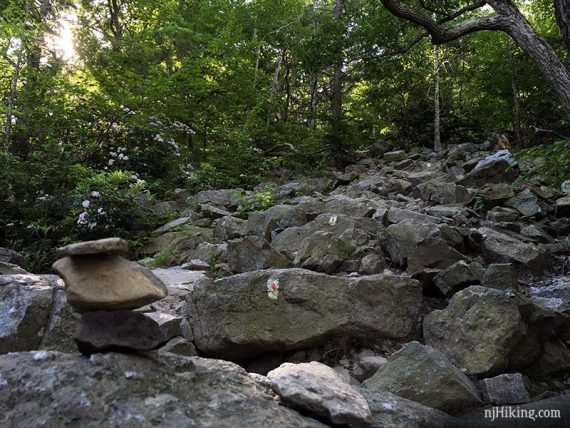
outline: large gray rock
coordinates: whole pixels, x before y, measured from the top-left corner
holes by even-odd
[[[245,194],[244,190],[240,188],[234,189],[223,189],[202,191],[190,198],[192,202],[198,205],[205,204],[217,207],[223,207],[229,209],[234,209],[244,202],[244,198]]]
[[[458,185],[452,182],[447,182],[440,180],[433,180],[418,185],[417,188],[421,198],[425,201],[429,201],[441,204],[468,204],[473,198],[473,196],[464,186]]]
[[[212,281],[205,281],[195,287],[188,299],[189,313],[197,347],[206,354],[235,359],[254,356],[273,351],[285,351],[321,343],[331,336],[362,338],[405,338],[415,331],[422,298],[420,285],[414,280],[402,277],[378,275],[357,278],[335,277],[300,269],[286,269],[251,272]]]
[[[510,356],[527,331],[527,325],[524,318],[525,301],[509,292],[478,286],[472,286],[455,294],[446,309],[433,311],[424,318],[423,330],[426,343],[440,351],[459,367],[466,369],[467,373],[474,375],[495,374],[508,367]]]
[[[3,425],[8,427],[43,426],[53,427],[74,426],[89,427],[148,427],[152,426],[173,427],[225,428],[270,426],[275,427],[325,427],[320,423],[282,405],[265,377],[248,375],[243,368],[229,362],[156,352],[134,355],[113,353],[95,354],[89,357],[42,351],[26,353],[14,353],[0,357],[0,410]]]
[[[469,378],[450,362],[438,350],[415,341],[407,344],[398,351],[390,356],[386,364],[382,366],[374,376],[363,383],[368,389],[388,391],[405,398],[448,412],[456,412],[478,406],[482,404],[478,391]]]
[[[357,390],[351,386],[333,369],[323,364],[316,362],[298,364],[284,363],[280,367],[269,372],[267,376],[271,382],[273,390],[288,404],[306,414],[314,415],[327,420],[334,424],[356,427],[369,426],[371,419],[371,413],[367,402]]]
[[[20,254],[10,249],[4,247],[0,247],[0,262],[2,262],[14,264],[26,269],[27,265],[26,259]]]
[[[97,254],[120,254],[128,252],[128,243],[124,239],[118,238],[106,238],[100,240],[80,242],[68,245],[57,249],[57,254],[60,258],[68,256],[90,255]]]
[[[512,198],[506,201],[504,205],[515,209],[522,215],[525,217],[535,217],[544,214],[544,210],[539,203],[538,197],[529,189],[526,189],[521,192]]]
[[[124,259],[119,256],[101,255],[90,255],[88,256],[79,256],[65,257],[56,261],[53,265],[54,270],[62,277],[65,283],[68,302],[80,313],[89,311],[106,310],[132,309],[148,304],[166,297],[168,288],[150,270],[136,263]]]
[[[302,226],[308,221],[304,212],[298,207],[287,205],[277,205],[263,211],[252,212],[249,216],[247,223],[248,230],[248,234],[261,237],[271,242],[278,233],[290,227]]]
[[[500,151],[480,161],[472,171],[467,174],[464,178],[458,181],[459,184],[469,187],[480,187],[488,184],[499,183],[510,183],[515,179],[518,173],[516,163],[508,151]]]
[[[233,239],[241,238],[247,234],[247,225],[246,221],[236,217],[230,216],[226,216],[216,221],[214,229],[213,238],[219,239],[223,241],[227,241]]]
[[[54,287],[37,275],[0,275],[0,353],[23,351],[38,349],[50,316]]]
[[[515,264],[526,266],[536,273],[541,273],[548,266],[547,253],[542,247],[533,244],[527,243],[501,232],[485,227],[478,230],[483,237],[483,246],[484,254],[488,260],[495,262],[517,263]]]
[[[235,273],[240,273],[271,268],[278,268],[276,269],[291,267],[292,263],[287,257],[277,251],[263,238],[255,236],[251,236],[242,239],[234,240],[228,242],[227,252],[228,262],[231,271]]]
[[[355,247],[363,245],[366,241],[376,239],[382,232],[383,227],[380,222],[369,218],[355,218],[342,214],[323,213],[310,222],[301,227],[292,227],[279,234],[271,244],[273,248],[282,253],[292,260],[296,260],[298,266],[302,266],[308,258],[312,258],[318,260],[322,259],[328,253],[342,260],[351,256]],[[322,235],[329,237],[326,243],[314,242]],[[331,252],[327,251],[329,244]],[[341,241],[335,244],[334,240]]]

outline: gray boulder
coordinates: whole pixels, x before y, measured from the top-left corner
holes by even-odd
[[[274,239],[275,235],[290,227],[302,226],[308,222],[307,218],[304,212],[298,207],[287,205],[277,205],[263,211],[252,212],[249,216],[247,223],[248,234],[257,236],[265,239],[270,242]]]
[[[469,187],[480,187],[494,183],[510,183],[515,179],[518,173],[516,162],[512,156],[508,151],[504,150],[489,156],[478,163],[472,171],[467,174],[464,178],[458,181],[459,184]]]
[[[473,198],[473,196],[464,186],[458,185],[452,182],[447,182],[439,180],[433,180],[418,185],[417,188],[419,192],[421,199],[440,204],[468,204]]]
[[[447,412],[457,412],[483,404],[477,389],[466,375],[445,358],[440,352],[430,346],[426,346],[416,341],[407,344],[398,351],[390,356],[386,364],[382,366],[374,376],[364,382],[365,388],[388,391],[397,395]]]
[[[269,372],[267,376],[271,382],[273,390],[289,405],[303,412],[329,421],[334,424],[355,427],[369,426],[371,419],[371,413],[367,402],[359,392],[351,386],[333,369],[323,364],[316,362],[298,364],[284,363],[278,368]]]
[[[48,282],[36,275],[0,275],[0,353],[23,351],[38,349],[46,328],[51,312],[54,289]]]
[[[545,211],[542,207],[537,196],[529,189],[526,189],[521,192],[515,196],[506,201],[503,205],[516,209],[523,217],[536,217],[540,215],[544,215]]]
[[[250,236],[242,239],[234,240],[228,242],[227,251],[228,264],[232,272],[236,273],[240,273],[270,268],[274,268],[279,269],[293,266],[291,261],[285,256],[273,249],[269,243],[263,238],[254,236]]]
[[[223,207],[232,210],[237,208],[244,200],[245,191],[240,188],[234,189],[223,189],[202,191],[190,198],[197,205],[205,204],[217,207]]]
[[[25,258],[20,254],[10,249],[4,247],[0,247],[0,262],[14,264],[21,267],[25,269],[27,268],[27,262]]]
[[[213,237],[220,240],[225,241],[233,239],[241,238],[247,234],[247,225],[246,221],[236,217],[231,216],[227,216],[216,220],[214,228]]]
[[[477,262],[470,263],[460,260],[437,274],[434,279],[435,286],[446,296],[449,296],[459,289],[464,288],[470,285],[480,284],[486,270]]]
[[[525,301],[509,292],[478,286],[472,286],[455,294],[446,309],[433,311],[424,318],[423,330],[426,343],[440,351],[459,367],[474,375],[484,375],[497,373],[508,368],[509,359],[520,340],[524,338],[527,328],[524,316]]]
[[[281,352],[321,343],[331,336],[362,338],[405,338],[415,331],[422,298],[421,288],[417,282],[408,278],[384,275],[377,275],[357,278],[335,277],[300,269],[286,269],[250,272],[213,281],[205,281],[197,285],[188,298],[189,311],[196,345],[204,354],[236,359],[255,356],[274,351]]]
[[[504,233],[486,227],[478,229],[483,237],[483,248],[485,257],[490,261],[496,262],[517,263],[515,264],[526,266],[536,273],[541,273],[548,266],[547,253],[542,247],[522,241]]]
[[[153,352],[136,355],[114,353],[96,354],[89,357],[42,351],[26,353],[14,353],[0,357],[0,384],[10,386],[0,388],[0,411],[5,427],[19,427],[43,425],[50,427],[77,426],[92,428],[104,426],[113,427],[156,426],[171,427],[232,428],[246,426],[257,427],[270,425],[274,427],[324,427],[324,425],[282,405],[264,377],[250,376],[245,370],[230,362]]]

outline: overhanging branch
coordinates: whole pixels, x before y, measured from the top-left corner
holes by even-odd
[[[477,18],[449,27],[442,26],[442,23],[450,21],[468,12],[473,11],[481,7],[487,3],[486,1],[481,1],[467,6],[453,13],[438,21],[435,20],[421,11],[408,5],[392,0],[380,0],[385,8],[394,15],[412,22],[424,28],[431,36],[434,44],[443,44],[457,39],[467,34],[479,31],[490,30],[507,31],[508,27],[508,23],[504,17],[497,14],[485,17]]]

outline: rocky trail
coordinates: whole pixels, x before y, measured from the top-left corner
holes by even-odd
[[[369,152],[334,177],[262,184],[252,192],[236,189],[205,191],[192,195],[180,190],[177,200],[158,203],[153,209],[179,213],[179,217],[155,231],[147,244],[138,251],[138,263],[122,259],[127,244],[119,240],[64,247],[54,267],[60,276],[29,274],[22,257],[9,249],[0,249],[0,382],[0,425],[9,427],[34,426],[296,427],[321,426],[379,427],[570,427],[570,180],[556,191],[537,180],[517,181],[524,169],[507,150],[493,153],[485,146],[461,143],[442,153]],[[255,207],[260,195],[270,195],[273,206],[249,213],[244,207]],[[508,406],[494,421],[491,411]],[[518,418],[507,409],[517,409]]]

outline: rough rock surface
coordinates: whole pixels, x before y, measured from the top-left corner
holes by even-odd
[[[519,373],[514,373],[510,374],[504,374],[491,378],[483,379],[481,382],[481,387],[486,400],[491,403],[496,405],[515,404],[527,403],[530,402],[530,396],[524,384],[522,375]]]
[[[325,427],[321,423],[281,405],[267,383],[249,375],[237,365],[223,361],[154,353],[135,355],[113,353],[95,354],[89,357],[52,352],[41,351],[0,356],[0,411],[3,425],[9,427],[40,426],[58,427],[75,425],[85,427],[139,427],[143,426],[232,428],[245,426],[258,427],[270,425],[276,427]]]
[[[128,243],[124,239],[118,238],[107,238],[93,241],[88,241],[71,244],[57,249],[57,254],[60,258],[68,256],[90,255],[97,254],[120,254],[128,252]]]
[[[241,239],[229,241],[227,250],[228,264],[232,272],[240,273],[270,268],[275,268],[279,269],[284,268],[291,267],[292,263],[287,257],[277,251],[263,238],[255,236],[252,236]]]
[[[466,369],[467,373],[474,375],[494,374],[508,367],[509,358],[518,343],[525,335],[527,328],[522,311],[525,303],[522,299],[506,291],[477,286],[472,286],[455,294],[446,309],[434,311],[425,317],[423,327],[425,342],[440,351],[459,367]]]
[[[485,227],[478,230],[483,236],[483,246],[486,257],[491,260],[496,261],[511,262],[526,266],[536,273],[541,273],[544,268],[548,265],[547,253],[543,248],[533,244],[524,242],[513,237],[489,228]]]
[[[195,287],[188,299],[191,322],[198,349],[206,354],[234,359],[253,356],[272,351],[286,351],[321,342],[330,336],[339,335],[353,337],[402,338],[414,333],[421,303],[421,286],[412,279],[388,275],[376,275],[358,278],[346,278],[330,276],[300,269],[287,269],[250,272],[213,281],[204,281]]]
[[[308,414],[312,414],[336,424],[354,427],[368,426],[371,419],[371,414],[368,404],[364,398],[356,389],[352,387],[333,369],[323,364],[316,362],[297,364],[285,363],[278,368],[269,372],[267,376],[271,382],[273,390],[288,404]]]
[[[80,352],[87,354],[109,350],[149,350],[157,348],[160,344],[166,342],[167,338],[156,321],[141,313],[127,310],[120,310],[111,312],[102,311],[88,312],[83,314],[77,331],[75,335],[75,341]]]
[[[61,276],[65,283],[68,302],[80,313],[89,311],[106,310],[133,309],[148,304],[166,297],[168,288],[148,269],[136,263],[126,260],[118,256],[102,255],[96,256],[81,256],[65,257],[55,262],[53,267]]]
[[[482,404],[478,391],[471,381],[441,353],[430,346],[426,346],[416,341],[407,344],[401,349],[389,357],[387,363],[381,367],[375,375],[363,383],[369,389],[387,391],[408,399],[448,412],[456,412]]]
[[[23,351],[37,349],[45,332],[45,327],[48,322],[50,315],[54,290],[52,286],[40,277],[35,275],[0,275],[0,353]]]

